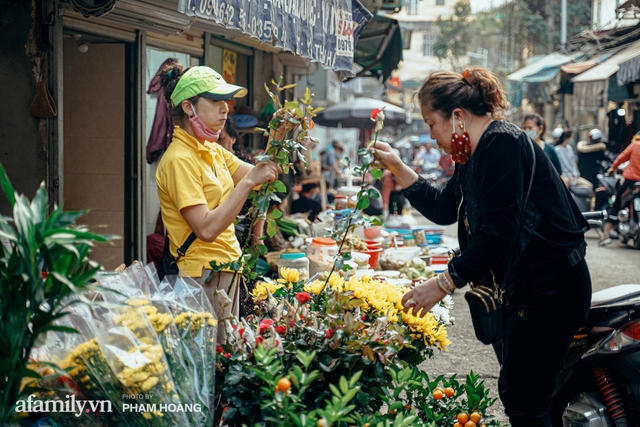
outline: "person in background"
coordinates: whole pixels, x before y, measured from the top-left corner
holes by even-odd
[[[322,210],[322,205],[315,199],[320,190],[317,183],[307,183],[302,185],[302,191],[301,191],[298,199],[293,201],[291,205],[291,214],[300,213],[309,213],[308,217],[309,221],[314,222],[317,216]]]
[[[562,178],[567,187],[578,186],[585,186],[593,189],[593,185],[587,180],[581,177],[577,164],[577,158],[573,149],[570,144],[572,139],[573,134],[571,130],[566,129],[557,141],[554,147],[562,168]]]
[[[578,163],[580,175],[592,183],[593,187],[596,188],[599,184],[597,176],[601,169],[600,162],[606,161],[609,162],[610,160],[606,153],[607,146],[602,140],[602,132],[596,128],[589,131],[588,141],[580,141],[577,146],[578,154]]]
[[[562,135],[564,131],[565,130],[561,127],[556,127],[552,132],[552,142],[551,144],[554,148],[557,144],[557,142]]]
[[[383,204],[383,212],[382,214],[385,219],[391,214],[397,215],[401,215],[406,202],[406,200],[402,192],[402,187],[397,183],[396,178],[389,170],[385,170],[381,179],[382,188],[381,192]]]
[[[633,138],[628,147],[617,157],[608,173],[615,172],[622,163],[629,161],[629,164],[622,173],[624,180],[617,192],[614,202],[609,211],[602,237],[598,244],[602,247],[611,243],[610,232],[615,224],[618,222],[618,213],[621,208],[621,201],[623,193],[635,185],[636,182],[640,181],[640,131]]]
[[[417,156],[418,164],[438,164],[441,156],[439,150],[434,148],[432,142],[428,141],[424,144],[424,148],[419,151]]]
[[[443,273],[425,281],[405,294],[402,300],[405,312],[424,315],[448,294],[470,283],[503,288],[505,301],[503,339],[497,349],[502,356],[499,383],[499,394],[512,427],[551,426],[551,406],[553,392],[574,335],[585,322],[591,299],[591,278],[585,258],[586,246],[584,234],[589,227],[559,176],[541,148],[533,143],[518,127],[502,119],[501,113],[507,106],[507,97],[497,77],[484,68],[472,68],[460,74],[449,71],[433,72],[417,93],[422,116],[438,144],[458,163],[453,177],[442,190],[433,187],[398,158],[386,143],[368,147],[378,161],[393,174],[412,206],[428,219],[440,225],[457,223],[460,254],[452,259]],[[534,342],[545,343],[531,349]]]
[[[202,286],[218,318],[223,319],[223,314],[238,317],[239,311],[239,277],[230,271],[212,272],[211,260],[221,264],[237,261],[241,256],[241,249],[234,232],[234,222],[251,191],[265,182],[273,182],[282,170],[275,162],[262,162],[255,166],[245,163],[216,143],[225,125],[228,112],[227,100],[246,95],[247,89],[226,83],[220,74],[207,66],[197,66],[184,70],[182,65],[173,61],[165,65],[161,73],[161,81],[167,100],[171,102],[175,127],[172,141],[159,163],[156,173],[156,178],[163,219],[167,232],[170,254],[177,258],[177,265],[181,273],[191,277]],[[193,232],[196,237],[184,255],[179,257],[177,251]],[[221,304],[221,290],[231,299],[231,312]],[[227,342],[223,321],[218,329],[218,342]],[[285,132],[284,127],[275,134],[276,139]]]
[[[227,120],[218,140],[217,143],[244,162],[255,166],[254,158],[243,153],[237,143],[238,133],[232,117],[227,117]],[[246,200],[242,209],[239,214],[235,228],[237,238],[241,248],[245,245],[246,241],[249,237],[252,220],[249,215],[252,204],[252,200]],[[255,245],[260,243],[260,238],[263,234],[264,220],[258,220],[253,228],[251,235],[251,240],[249,244]]]
[[[562,175],[562,168],[559,159],[552,145],[546,144],[542,138],[546,130],[546,125],[544,119],[538,114],[527,114],[524,118],[522,128],[525,134],[531,138],[536,144],[542,148],[549,159],[552,163],[559,175]]]
[[[324,155],[322,159],[322,169],[325,176],[328,188],[335,188],[337,184],[337,178],[341,176],[340,163],[342,156],[344,152],[344,148],[340,142],[334,140],[329,148],[324,151]]]

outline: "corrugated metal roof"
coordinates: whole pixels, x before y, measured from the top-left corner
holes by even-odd
[[[614,55],[609,59],[587,71],[575,77],[571,81],[575,83],[587,82],[605,80],[615,74],[619,69],[621,64],[634,58],[640,55],[640,39],[628,45],[619,52]]]

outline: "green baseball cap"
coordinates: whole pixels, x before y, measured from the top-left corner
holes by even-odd
[[[178,105],[183,101],[198,95],[202,97],[216,101],[223,101],[234,97],[238,98],[247,95],[247,89],[240,86],[230,84],[226,82],[218,72],[207,66],[197,66],[189,69],[181,76],[171,96],[171,101],[174,106]]]

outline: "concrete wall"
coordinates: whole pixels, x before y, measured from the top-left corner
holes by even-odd
[[[0,99],[4,100],[0,104],[0,162],[5,168],[14,187],[31,199],[41,182],[46,179],[46,139],[41,138],[40,129],[41,121],[30,116],[29,107],[35,94],[36,74],[40,76],[44,75],[44,70],[40,69],[34,72],[35,60],[44,58],[41,47],[35,42],[42,39],[42,28],[38,23],[39,19],[35,14],[34,2],[20,2],[0,0]],[[0,214],[10,214],[9,206],[4,195],[0,193]],[[47,120],[42,120],[42,133],[46,138]]]

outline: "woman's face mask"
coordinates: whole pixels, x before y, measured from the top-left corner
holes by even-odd
[[[195,107],[192,103],[191,106],[194,112],[193,116],[189,117],[189,120],[195,136],[198,140],[213,142],[217,141],[222,131],[217,131],[210,128],[196,113]]]
[[[533,140],[535,141],[537,139],[538,133],[537,129],[533,129],[529,130],[526,130],[523,132]]]

